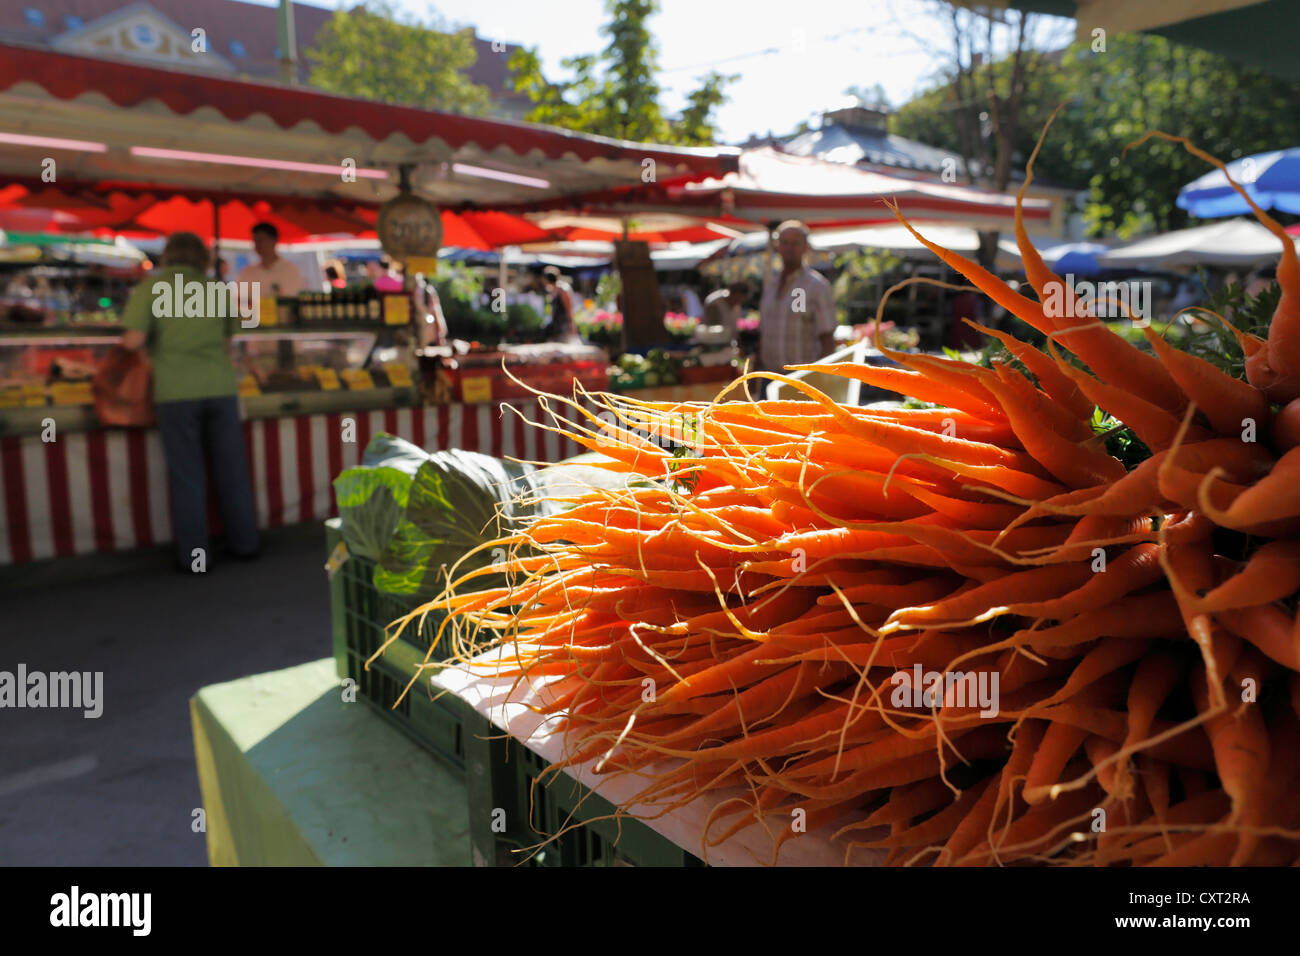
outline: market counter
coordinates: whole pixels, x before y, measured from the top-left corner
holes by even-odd
[[[168,483],[161,442],[157,429],[94,428],[90,430],[56,429],[54,442],[39,434],[0,436],[0,491],[5,503],[0,515],[0,565],[163,544],[172,539]],[[354,401],[348,410],[248,419],[243,424],[260,529],[325,519],[337,514],[332,481],[343,469],[357,465],[372,435],[384,430],[432,451],[453,448],[537,462],[554,463],[585,451],[575,441],[524,423],[545,419],[534,398],[498,403],[369,408],[365,401]],[[575,424],[581,416],[569,406],[553,403],[551,407]],[[210,495],[209,509],[215,526],[216,506]],[[292,397],[267,395],[254,401]],[[501,412],[504,404],[519,412]]]
[[[206,819],[207,843],[211,865],[300,865],[467,866],[471,863],[466,793],[461,779],[402,734],[396,733],[361,700],[345,702],[332,658],[201,689],[190,702],[196,757]]]

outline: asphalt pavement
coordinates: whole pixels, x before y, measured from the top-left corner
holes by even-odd
[[[49,566],[0,580],[0,705],[5,671],[102,673],[101,716],[87,717],[84,710],[0,707],[0,865],[207,865],[204,835],[192,830],[193,810],[201,806],[188,701],[203,686],[320,659],[332,654],[323,526],[317,523],[266,534],[262,559],[247,563],[216,559],[206,575],[183,576],[173,571],[167,551],[159,550]]]

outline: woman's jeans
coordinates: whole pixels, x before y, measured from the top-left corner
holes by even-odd
[[[250,555],[258,551],[259,541],[250,474],[246,454],[238,400],[234,395],[221,397],[156,403],[156,414],[168,470],[172,501],[175,544],[178,561],[187,569],[194,568],[196,548],[203,551],[203,568],[210,564],[207,506],[207,478],[204,456],[205,448],[211,460],[228,550],[238,555]]]

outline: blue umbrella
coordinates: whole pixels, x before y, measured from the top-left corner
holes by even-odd
[[[1300,213],[1300,147],[1261,153],[1239,159],[1228,164],[1228,172],[1263,210],[1274,209],[1289,213]],[[1229,184],[1222,170],[1214,169],[1182,188],[1177,198],[1177,205],[1197,218],[1215,218],[1247,214],[1251,212],[1247,203]]]
[[[1097,256],[1110,251],[1110,246],[1104,243],[1092,242],[1072,242],[1053,247],[1043,252],[1042,256],[1046,263],[1058,274],[1093,275],[1104,271],[1104,267],[1098,263]]]

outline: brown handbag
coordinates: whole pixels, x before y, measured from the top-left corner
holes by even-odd
[[[107,426],[152,427],[156,422],[153,401],[153,384],[151,363],[143,350],[130,350],[114,345],[98,367],[92,381],[95,412],[100,422]]]

